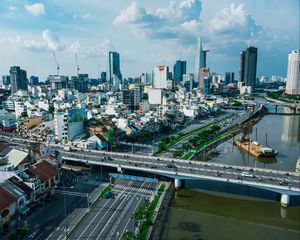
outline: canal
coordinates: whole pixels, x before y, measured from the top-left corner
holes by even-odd
[[[284,208],[280,206],[280,202],[265,200],[244,196],[243,197],[220,192],[216,193],[209,191],[203,190],[200,183],[187,183],[187,188],[176,192],[168,211],[166,222],[162,235],[162,239],[229,239],[242,239],[247,240],[270,239],[275,240],[279,239],[300,240],[300,207],[294,207]],[[265,144],[267,139],[267,144],[279,152],[275,159],[256,159],[234,146],[231,139],[219,145],[210,155],[209,161],[220,163],[291,171],[295,171],[296,162],[300,154],[300,116],[282,115],[266,115],[261,120],[246,127],[245,132],[250,138],[259,142]],[[280,108],[278,112],[287,112],[287,109]]]

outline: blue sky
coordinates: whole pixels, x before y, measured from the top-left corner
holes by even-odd
[[[121,55],[121,69],[124,76],[138,76],[143,72],[151,72],[152,68],[158,64],[169,65],[172,70],[174,62],[178,59],[186,60],[188,72],[193,72],[195,61],[195,44],[197,35],[202,36],[204,48],[209,49],[207,64],[213,71],[224,74],[225,70],[238,72],[239,52],[250,45],[258,47],[258,75],[286,75],[288,52],[293,49],[299,49],[299,0],[238,0],[234,1],[222,0],[140,0],[136,1],[128,0],[46,0],[42,1],[24,0],[0,0],[0,75],[7,74],[11,65],[19,65],[31,75],[38,75],[43,80],[50,74],[55,74],[56,68],[51,51],[55,50],[61,69],[61,73],[67,75],[76,75],[75,51],[77,52],[81,73],[88,73],[92,77],[96,77],[99,71],[106,71],[108,63],[108,51],[118,51]]]

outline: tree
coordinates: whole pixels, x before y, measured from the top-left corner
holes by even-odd
[[[148,100],[148,94],[147,93],[143,93],[142,99],[144,100]]]
[[[114,143],[115,145],[115,133],[113,128],[112,128],[108,130],[107,135],[107,139],[108,143],[112,146]]]

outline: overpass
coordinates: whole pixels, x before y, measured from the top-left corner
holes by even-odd
[[[125,169],[145,172],[168,177],[174,179],[176,188],[181,188],[181,180],[196,179],[232,183],[259,188],[278,193],[280,193],[283,198],[288,198],[288,196],[295,195],[300,196],[300,176],[294,172],[281,171],[266,169],[237,166],[207,162],[181,160],[172,158],[160,158],[136,154],[128,154],[112,152],[89,150],[74,148],[70,151],[65,151],[62,149],[54,148],[60,152],[64,161],[70,161],[79,162],[91,165],[97,165],[117,168],[118,172],[121,172]],[[244,175],[246,171],[249,175]]]

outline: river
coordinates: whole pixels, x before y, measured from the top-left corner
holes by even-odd
[[[163,239],[226,239],[230,240],[235,239],[251,240],[265,239],[280,240],[278,239],[300,240],[300,207],[295,207],[283,208],[278,201],[272,201],[221,193],[217,193],[201,190],[196,190],[198,182],[193,184],[187,184],[187,189],[183,189],[177,192],[174,197],[169,208],[166,222],[162,236]],[[231,139],[219,145],[214,151],[214,157],[209,161],[230,164],[291,171],[295,171],[296,162],[300,154],[300,116],[280,115],[266,115],[258,122],[249,126],[246,130],[247,135],[252,139],[256,139],[256,128],[257,130],[257,140],[261,143],[265,144],[267,135],[267,144],[279,152],[275,159],[259,159],[257,160],[234,146]],[[289,111],[280,107],[279,112]]]

